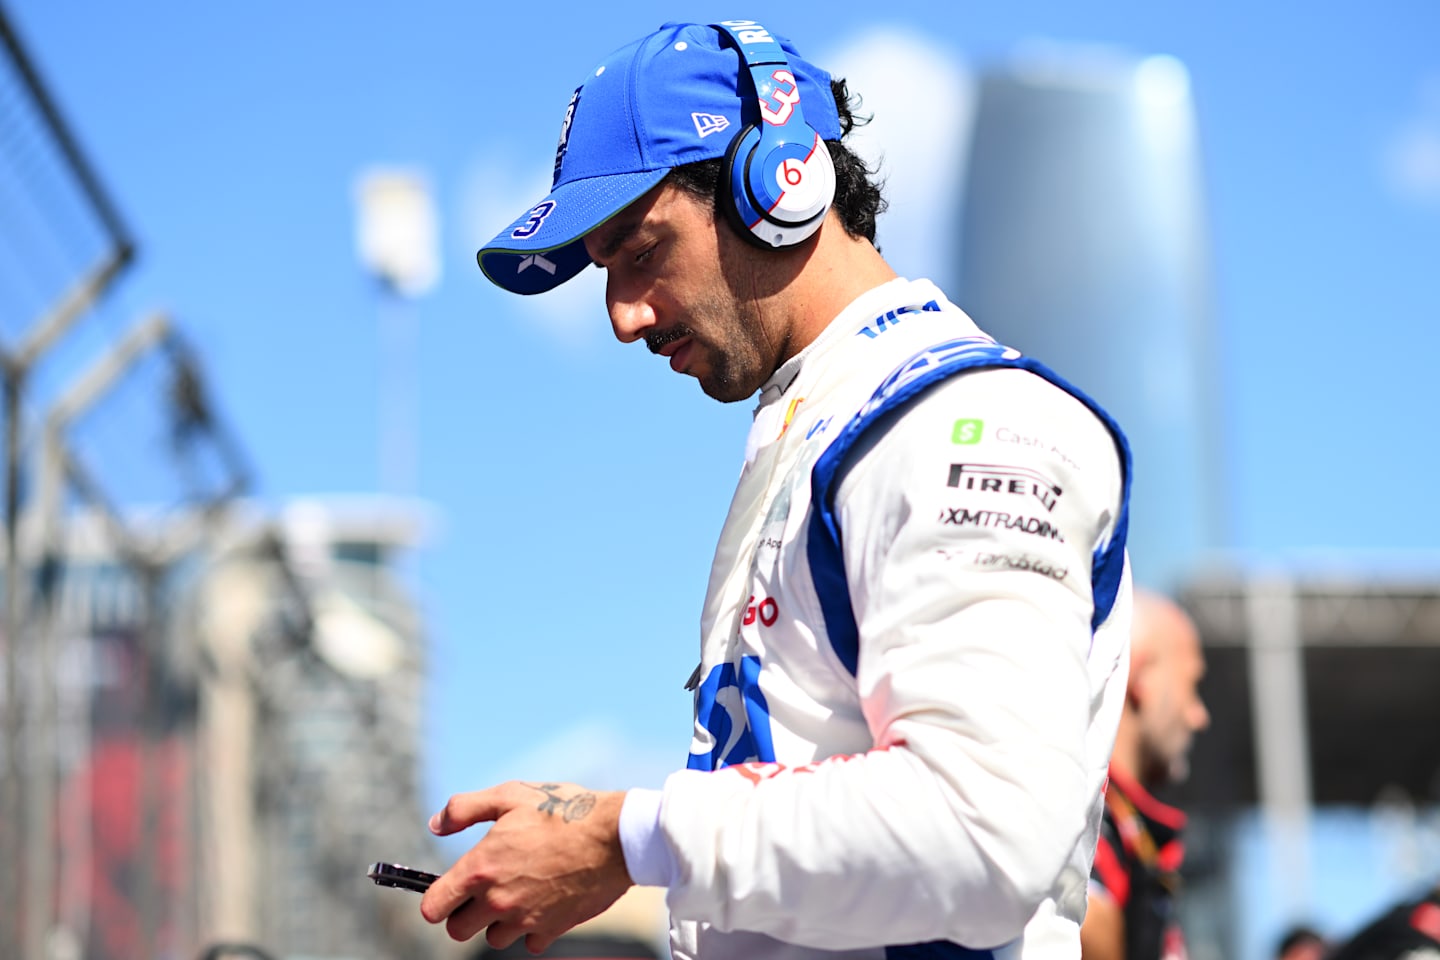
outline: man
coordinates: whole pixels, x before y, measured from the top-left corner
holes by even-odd
[[[486,277],[515,293],[542,293],[594,263],[607,274],[606,302],[616,337],[645,345],[722,402],[760,396],[738,487],[720,539],[701,619],[701,660],[692,679],[697,713],[688,765],[657,790],[595,794],[572,784],[514,783],[454,796],[430,826],[444,836],[489,820],[489,832],[426,892],[421,912],[461,940],[484,930],[489,943],[541,950],[565,929],[602,909],[633,883],[667,887],[675,956],[714,958],[1077,956],[1087,877],[1098,828],[1105,769],[1123,696],[1130,596],[1124,551],[1129,457],[1119,430],[1096,406],[1034,361],[993,343],[930,282],[900,279],[873,246],[882,199],[865,166],[841,141],[854,123],[845,87],[756,22],[666,25],[592,67],[566,109],[551,192],[477,254]]]
[[[1094,863],[1082,939],[1084,960],[1183,960],[1186,954],[1174,904],[1183,852],[1181,833],[1186,819],[1181,812],[1156,800],[1149,791],[1186,779],[1189,769],[1188,757],[1194,734],[1208,726],[1209,715],[1197,689],[1205,668],[1197,629],[1179,605],[1158,595],[1138,590],[1135,597],[1130,667],[1125,703],[1110,765],[1103,824]]]

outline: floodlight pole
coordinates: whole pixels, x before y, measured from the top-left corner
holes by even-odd
[[[367,172],[357,181],[357,251],[364,267],[380,288],[379,315],[381,382],[379,401],[379,484],[382,490],[398,495],[414,495],[418,490],[418,319],[413,301],[434,287],[440,274],[436,218],[427,178],[414,171],[374,169]]]

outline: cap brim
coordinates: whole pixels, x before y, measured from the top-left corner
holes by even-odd
[[[543,293],[571,279],[592,262],[582,242],[585,235],[620,212],[664,179],[669,169],[577,179],[556,188],[545,199],[530,208],[477,252],[477,261],[484,275],[495,284],[518,295]]]

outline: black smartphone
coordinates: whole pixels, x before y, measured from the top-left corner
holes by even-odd
[[[406,889],[422,893],[426,891],[439,875],[388,862],[377,862],[370,865],[367,875],[378,885]]]

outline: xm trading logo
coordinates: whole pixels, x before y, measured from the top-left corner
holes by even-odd
[[[985,510],[975,511],[964,508],[942,508],[938,518],[941,525],[966,526],[1013,529],[1029,534],[1058,541],[1062,543],[1066,540],[1059,529],[1049,521],[1044,519],[1011,514],[1006,512]]]

